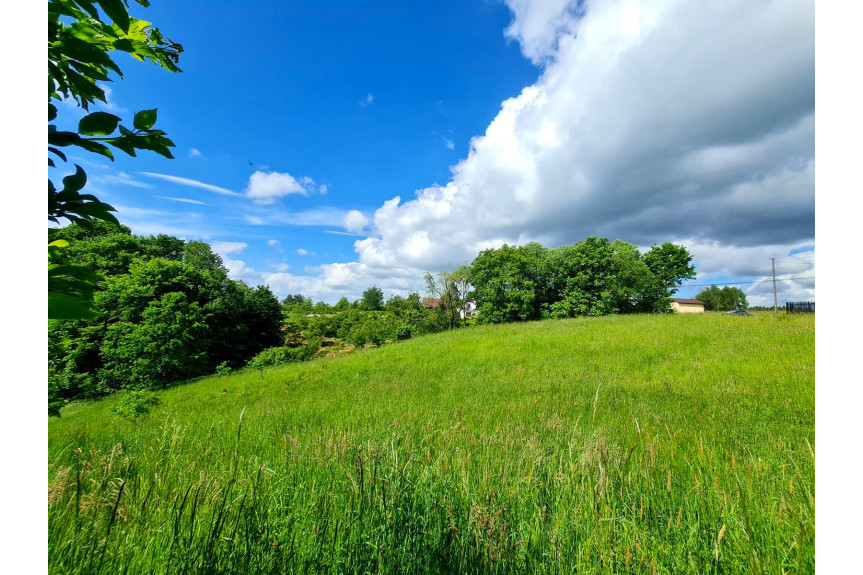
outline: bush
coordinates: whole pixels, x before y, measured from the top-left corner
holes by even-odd
[[[406,340],[411,339],[412,335],[412,330],[410,326],[404,325],[399,325],[396,330],[396,341],[402,341]]]
[[[227,361],[220,363],[216,368],[215,373],[218,375],[229,375],[232,371],[231,367],[229,366]]]
[[[321,346],[321,340],[314,339],[303,345],[296,347],[274,347],[266,349],[255,356],[247,363],[247,367],[258,369],[263,377],[263,369],[268,366],[308,360],[312,358]]]
[[[148,414],[152,407],[159,405],[160,401],[153,391],[144,390],[120,391],[117,403],[112,409],[112,412],[126,419],[133,419]]]

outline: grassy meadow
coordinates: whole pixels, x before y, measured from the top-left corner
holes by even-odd
[[[113,414],[116,398],[70,405],[49,422],[49,571],[59,573],[814,573],[814,316],[760,314],[748,318],[707,314],[626,316],[473,327],[305,363],[206,378],[159,393],[161,405],[134,421]]]

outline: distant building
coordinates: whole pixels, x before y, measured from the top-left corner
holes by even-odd
[[[463,319],[473,317],[476,313],[477,308],[475,299],[471,299],[466,302],[463,308],[459,310],[459,316]]]
[[[440,298],[424,298],[422,302],[423,307],[429,309],[435,309],[439,307],[441,302]]]
[[[697,299],[675,298],[671,298],[671,310],[678,313],[705,313],[705,303]]]

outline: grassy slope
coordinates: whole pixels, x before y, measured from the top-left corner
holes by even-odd
[[[237,572],[329,571],[347,572],[557,572],[574,568],[584,573],[641,572],[810,572],[814,571],[814,358],[814,319],[810,316],[732,317],[709,315],[628,316],[481,327],[420,338],[361,353],[264,371],[209,378],[161,393],[162,405],[137,423],[120,420],[110,412],[113,399],[71,406],[49,424],[49,561],[53,572]]]

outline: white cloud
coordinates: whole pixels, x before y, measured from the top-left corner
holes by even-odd
[[[307,191],[294,177],[287,173],[269,172],[257,171],[250,176],[249,183],[246,189],[246,195],[256,203],[262,205],[269,205],[274,203],[279,199],[285,196],[293,194],[307,195]]]
[[[239,254],[247,248],[248,244],[244,242],[218,241],[213,241],[211,244],[212,251],[222,257],[223,264],[228,271],[228,276],[233,279],[238,279],[250,284],[262,283],[263,276],[253,268],[247,265],[245,261],[234,259],[230,256],[235,254]]]
[[[274,275],[267,278],[275,286],[305,287],[318,298],[353,293],[375,283],[393,291],[417,285],[424,269],[438,269],[472,259],[482,249],[537,240],[551,247],[576,242],[590,235],[620,238],[648,248],[652,242],[673,241],[689,246],[702,274],[744,274],[803,245],[814,245],[814,7],[809,0],[759,3],[743,0],[692,2],[661,0],[595,2],[506,0],[515,15],[505,35],[518,41],[524,54],[543,69],[538,81],[506,101],[483,135],[471,139],[468,156],[454,167],[452,181],[423,189],[407,202],[396,196],[375,210],[371,223],[359,212],[343,225],[351,233],[370,227],[374,235],[354,242],[358,261],[320,266],[317,276]],[[789,295],[807,294],[806,280],[790,280]],[[761,283],[747,287],[753,301],[760,297]]]
[[[355,233],[362,232],[369,222],[368,218],[358,210],[351,210],[344,216],[344,228],[350,232]]]
[[[316,192],[323,194],[327,191],[326,186],[318,187],[312,178],[305,176],[298,180],[288,173],[255,171],[250,177],[245,195],[259,205],[272,205],[283,197],[290,195],[305,195]]]
[[[206,206],[212,205],[201,201],[187,198],[170,197],[162,196],[157,196],[158,198],[172,201],[176,202],[183,203],[198,205],[208,205]]]
[[[362,107],[366,107],[371,105],[374,101],[374,97],[372,93],[368,93],[364,100],[363,100],[358,104]]]
[[[270,239],[269,241],[268,239],[268,246],[272,247],[276,247],[280,245],[280,244],[279,240],[274,239]]]
[[[198,180],[164,174],[148,172],[137,172],[141,175],[166,181],[186,186],[208,190],[221,195],[234,196],[240,196],[243,195],[222,187],[202,182]]]
[[[234,253],[241,253],[244,249],[248,247],[248,243],[242,242],[218,241],[215,241],[210,244],[214,252],[222,256]]]
[[[89,182],[109,185],[114,184],[126,185],[143,189],[153,189],[154,186],[134,179],[127,173],[122,171],[110,172],[106,174],[98,174],[89,178]]]
[[[193,147],[191,149],[190,147],[188,154],[189,158],[196,158],[206,159],[206,157],[197,149]]]
[[[296,252],[297,254],[301,256],[305,256],[309,255],[309,251],[306,250],[302,248],[299,248]]]
[[[259,209],[255,212],[244,215],[245,220],[252,225],[291,226],[314,226],[341,227],[348,212],[342,209],[324,207],[314,209],[294,212],[279,210],[273,208]]]
[[[447,149],[452,150],[454,149],[455,145],[453,141],[448,138],[444,137],[443,140],[445,145]]]

